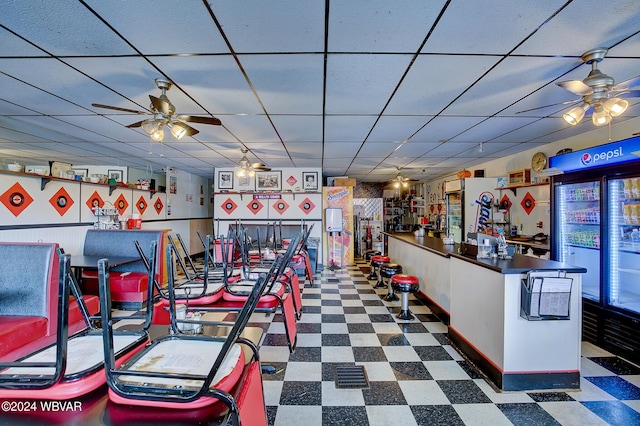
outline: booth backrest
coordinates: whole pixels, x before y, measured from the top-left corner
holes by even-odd
[[[83,252],[84,255],[94,255],[107,257],[112,256],[139,257],[134,241],[138,241],[148,258],[150,255],[150,245],[151,241],[156,241],[158,248],[162,246],[163,231],[145,230],[109,230],[89,229],[86,234]],[[140,261],[116,267],[111,269],[112,271],[127,272],[147,272],[146,268],[141,259]]]
[[[254,241],[256,240],[259,228],[260,244],[264,249],[266,242],[273,238],[274,228],[272,223],[269,227],[267,224],[247,224],[243,223],[242,226],[247,234]],[[280,238],[287,239],[295,238],[303,228],[301,228],[300,224],[285,224],[278,226],[276,222],[275,233],[276,238],[280,244],[281,243]],[[231,223],[228,228],[233,232],[235,231],[236,225]],[[304,225],[304,230],[306,231],[308,225]],[[269,233],[267,236],[267,228]]]
[[[57,252],[58,244],[52,243],[19,243],[1,242],[0,247],[0,315],[33,316],[52,318],[57,314],[57,288],[59,276],[59,257]]]

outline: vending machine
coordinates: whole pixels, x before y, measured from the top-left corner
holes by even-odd
[[[583,312],[583,338],[635,362],[640,362],[640,141],[640,136],[550,158],[549,165],[552,173],[557,173],[552,179],[552,236],[551,255],[553,260],[588,268],[582,280]]]

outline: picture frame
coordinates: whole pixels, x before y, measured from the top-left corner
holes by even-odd
[[[233,171],[219,171],[218,174],[218,188],[221,189],[227,190],[229,189],[233,189],[233,175],[234,175]]]
[[[109,170],[108,169],[107,174],[108,179],[115,179],[116,182],[122,182],[123,180],[123,171],[121,170]]]
[[[256,187],[256,191],[280,191],[282,186],[282,171],[260,171],[255,174]]]
[[[83,180],[88,177],[88,169],[73,169],[75,176],[80,176],[82,179]]]
[[[243,190],[246,191],[253,189],[252,181],[252,177],[247,174],[244,176],[238,176],[237,179],[237,185],[239,190]]]
[[[50,176],[57,177],[66,177],[65,173],[73,169],[71,163],[66,163],[55,161],[49,161],[50,171]]]
[[[305,190],[318,190],[318,172],[302,172],[303,188]]]

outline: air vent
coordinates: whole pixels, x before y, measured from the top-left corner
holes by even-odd
[[[370,386],[364,366],[358,366],[340,365],[335,367],[335,376],[336,388],[367,388]]]

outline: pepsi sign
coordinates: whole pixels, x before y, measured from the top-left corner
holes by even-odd
[[[570,153],[552,157],[549,160],[549,167],[553,169],[558,169],[564,172],[571,172],[600,167],[617,165],[640,160],[640,137],[633,138],[627,139]]]

